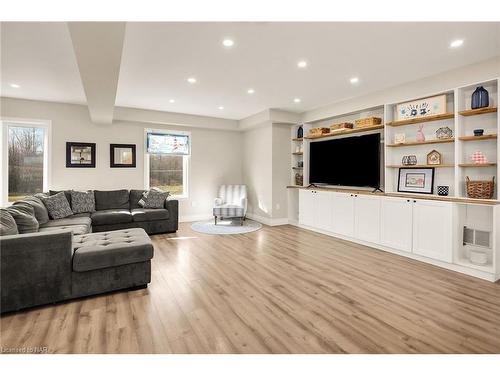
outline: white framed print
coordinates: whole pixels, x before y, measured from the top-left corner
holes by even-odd
[[[433,194],[434,180],[434,168],[399,168],[398,188],[398,192],[416,193],[427,194]]]
[[[396,108],[397,115],[397,121],[424,117],[438,115],[446,113],[446,94],[420,99],[398,104]]]

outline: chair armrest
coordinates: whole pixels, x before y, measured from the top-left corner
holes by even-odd
[[[71,297],[71,279],[73,250],[72,243],[73,233],[69,230],[55,230],[48,232],[41,232],[0,237],[1,289],[1,312],[11,311],[27,307],[59,301]]]
[[[246,215],[247,210],[247,206],[248,202],[247,198],[242,198],[241,201],[240,205],[244,208],[244,214]]]
[[[214,206],[219,206],[223,204],[223,202],[222,198],[215,198],[214,201]]]

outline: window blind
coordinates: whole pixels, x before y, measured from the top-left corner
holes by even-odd
[[[147,152],[157,154],[185,155],[190,155],[190,142],[189,135],[177,134],[161,133],[147,132]]]

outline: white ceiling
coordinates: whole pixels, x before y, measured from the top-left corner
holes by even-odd
[[[127,23],[116,101],[117,106],[131,107],[239,119],[246,117],[268,108],[276,108],[299,112],[421,78],[500,55],[500,23],[277,23],[273,22],[237,23],[149,23]],[[77,65],[66,23],[2,23],[2,96],[77,103],[86,102]],[[464,39],[464,45],[457,49],[449,49],[449,43],[456,38]],[[232,49],[224,48],[221,43],[226,36],[236,41]],[[309,63],[306,69],[298,69],[296,63],[304,58]],[[350,84],[349,79],[357,75],[361,81],[356,85]],[[193,86],[185,80],[192,75],[198,79]],[[18,83],[22,88],[12,89],[9,83]],[[298,105],[292,101],[297,96],[303,100]],[[255,94],[247,95],[248,88],[254,88]]]

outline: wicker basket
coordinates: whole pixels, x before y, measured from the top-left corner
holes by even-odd
[[[330,133],[330,129],[328,128],[313,128],[309,130],[309,135],[314,137],[315,136],[319,136],[323,134],[328,134]]]
[[[342,123],[339,123],[330,125],[330,130],[333,131],[338,131],[346,129],[353,129],[353,124],[351,123],[346,122]]]
[[[494,190],[494,176],[491,181],[480,180],[474,181],[467,177],[466,178],[466,182],[467,196],[470,198],[485,199],[489,199],[493,198]]]
[[[369,118],[364,118],[355,120],[355,124],[357,128],[367,127],[379,125],[382,123],[382,119],[377,117],[367,117]]]

